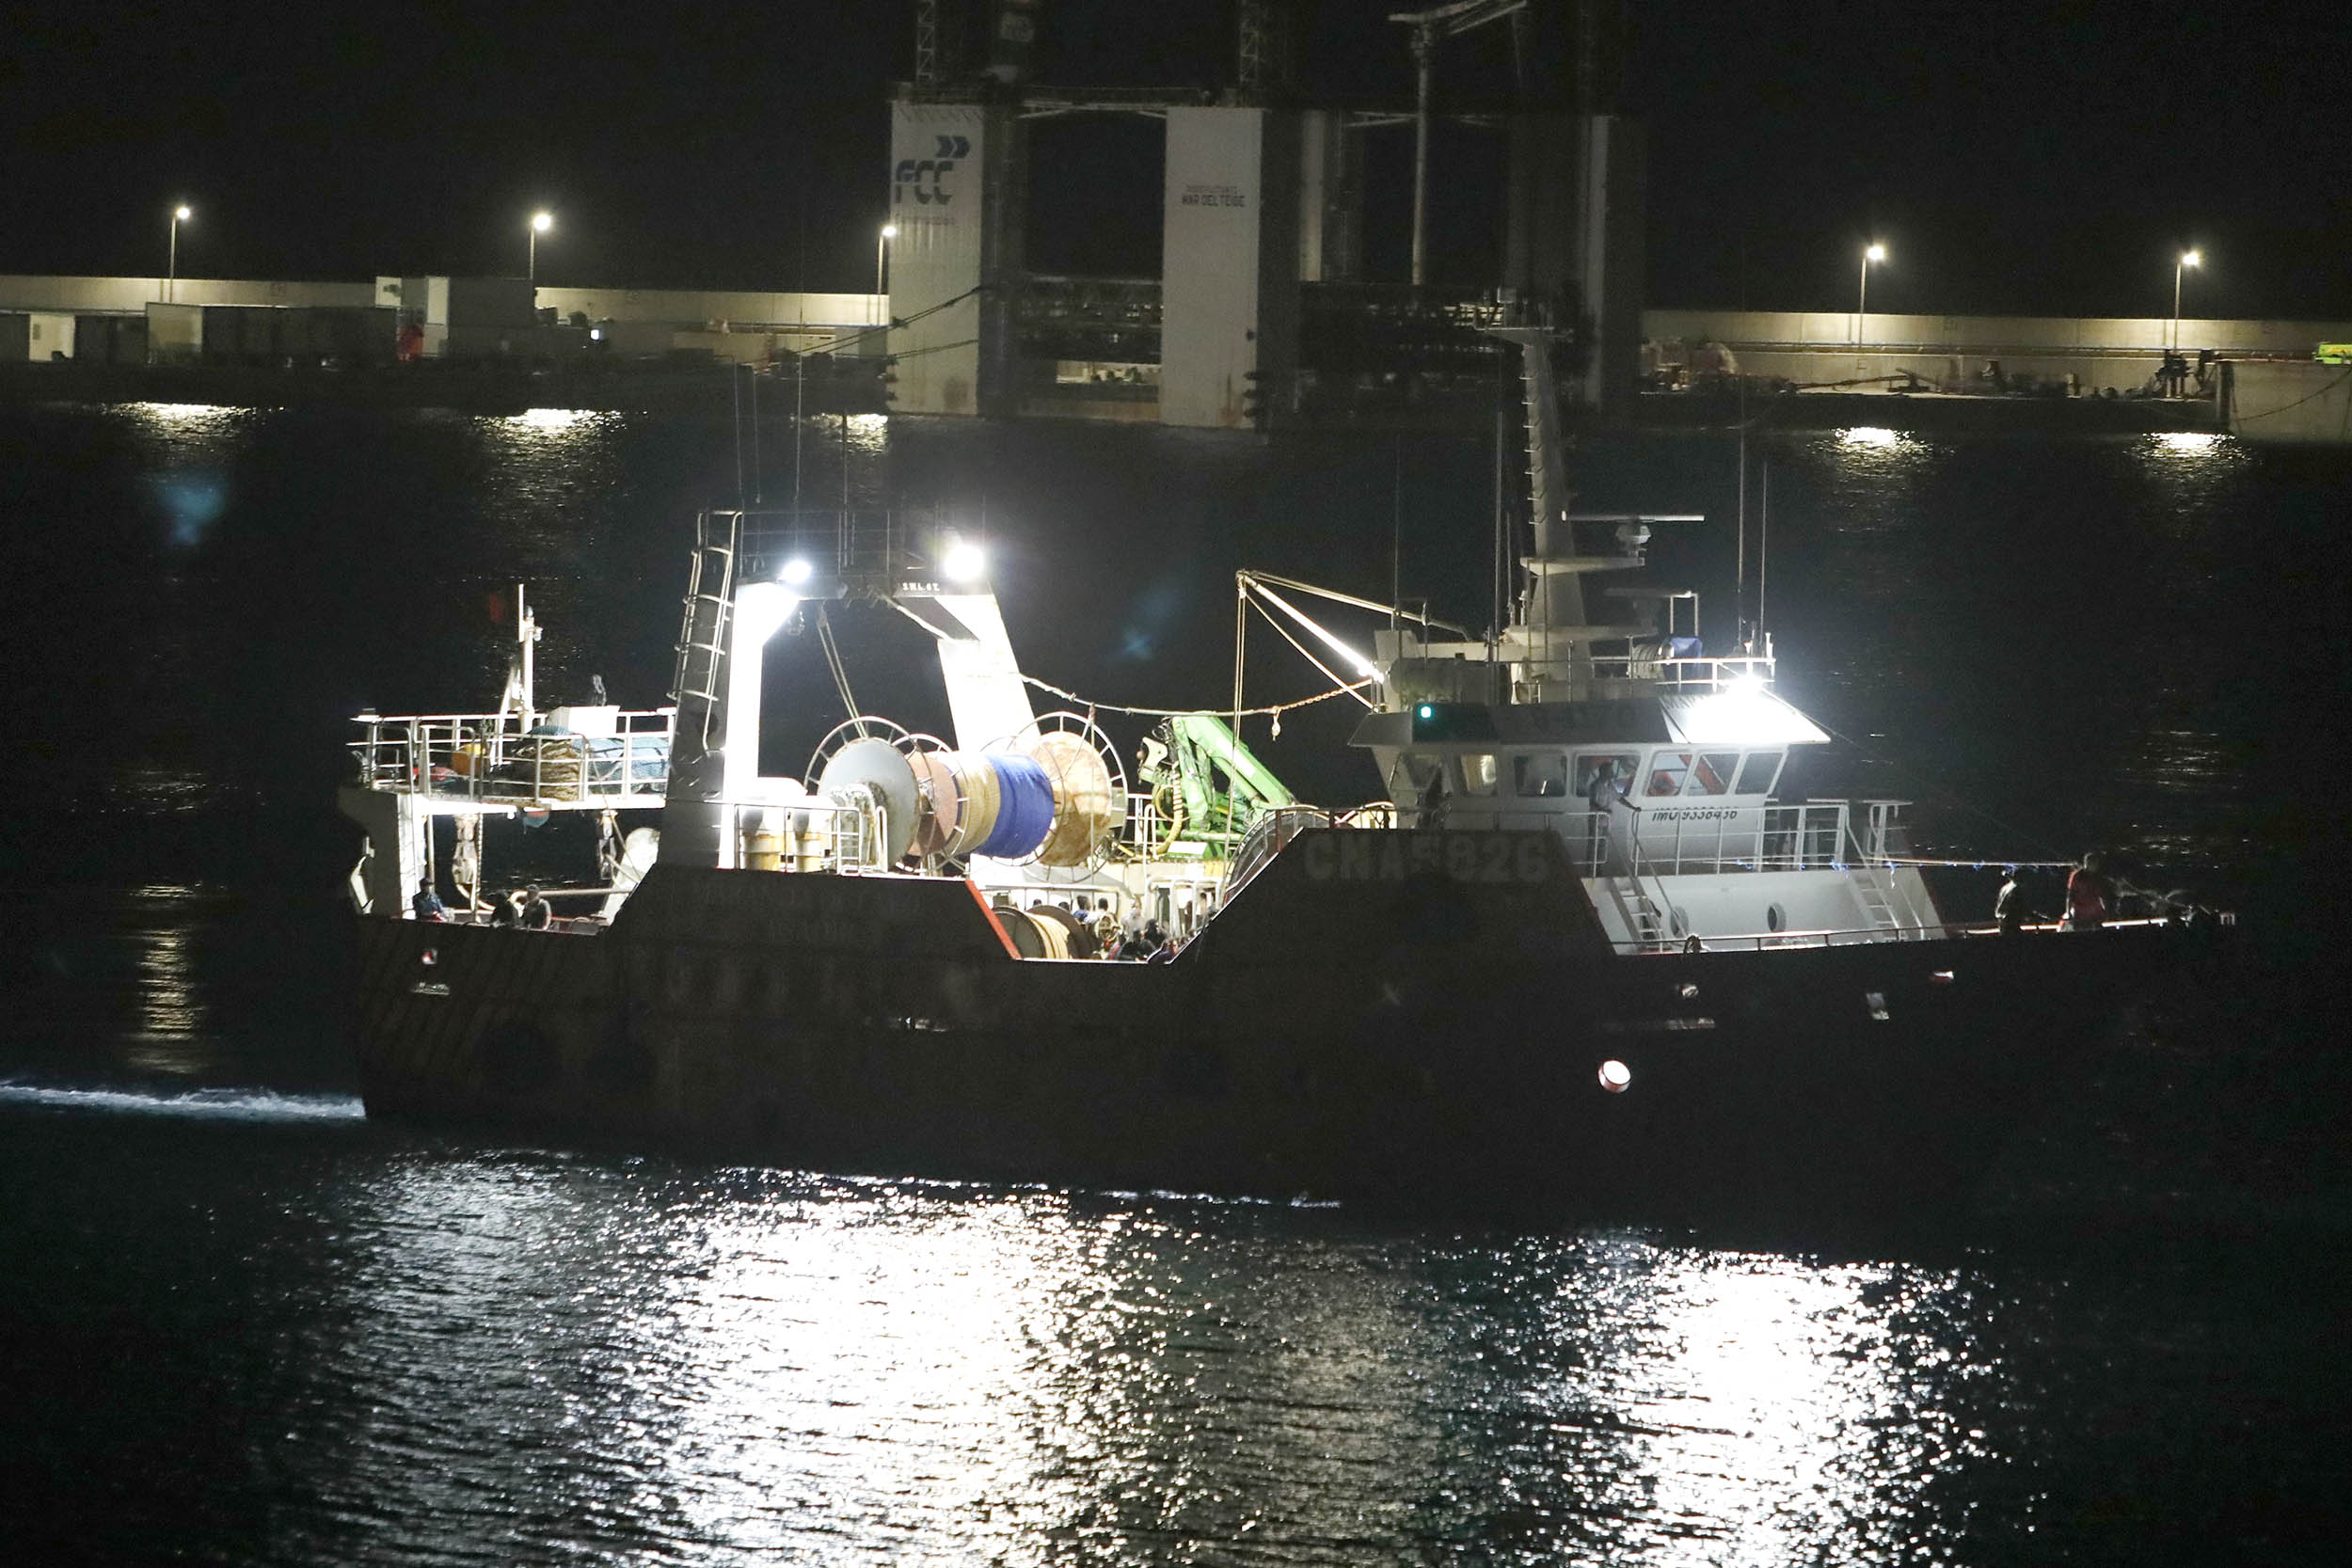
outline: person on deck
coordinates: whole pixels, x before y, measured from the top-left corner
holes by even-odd
[[[489,911],[488,924],[493,927],[514,928],[517,924],[521,895],[518,891],[492,900]]]
[[[1997,893],[1994,914],[2000,932],[2005,935],[2020,934],[2028,912],[2026,907],[2026,897],[2022,884],[2022,873],[2018,867],[2010,866],[2006,869],[2005,878]]]
[[[534,884],[524,889],[517,911],[517,922],[521,928],[542,930],[548,928],[552,914],[551,908]]]
[[[2091,851],[2085,856],[2081,863],[2070,873],[2066,888],[2066,916],[2063,928],[2075,931],[2098,930],[2106,919],[2112,886],[2104,873],[2105,858],[2100,851]]]
[[[1592,815],[1592,863],[1596,876],[1603,872],[1604,862],[1623,862],[1621,865],[1613,864],[1610,869],[1621,872],[1630,870],[1630,855],[1613,853],[1610,831],[1613,808],[1620,805],[1637,814],[1644,809],[1630,800],[1629,781],[1621,774],[1621,763],[1613,757],[1600,760],[1585,791]]]
[[[421,879],[411,902],[412,917],[421,921],[440,921],[446,919],[446,908],[436,893],[431,877]]]

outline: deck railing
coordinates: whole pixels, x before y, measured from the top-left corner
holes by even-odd
[[[1587,877],[1631,869],[1645,877],[1832,869],[1891,864],[1902,858],[1900,800],[1870,800],[1849,801],[1814,801],[1757,807],[1724,806],[1722,816],[1701,822],[1679,817],[1653,822],[1650,812],[1632,816],[1629,843],[1613,842],[1628,819],[1627,814],[1569,810],[1545,819],[1555,823],[1576,869]]]
[[[660,800],[666,793],[675,709],[620,711],[612,736],[588,736],[567,733],[528,733],[514,713],[361,716],[362,737],[351,744],[360,784],[371,789],[427,796],[441,800],[551,807],[612,806]]]
[[[1890,932],[1883,927],[1709,935],[1699,940],[1696,951],[1708,953],[1762,951],[1778,948],[1870,944],[1887,942]],[[1904,930],[1906,939],[2005,939],[2010,935],[1993,924],[1945,922]],[[1615,940],[1611,945],[1628,956],[1672,957],[1694,951],[1687,942]],[[2175,923],[2167,916],[2152,916],[2106,920],[2099,929],[2113,930],[2162,927]],[[2096,933],[2070,932],[2058,922],[2036,922],[2021,927],[2018,935],[2091,935]],[[2223,924],[2234,924],[2234,917],[2223,916]]]
[[[787,801],[713,801],[712,805],[731,826],[732,863],[736,868],[806,873],[864,874],[894,870],[884,857],[889,837],[886,807],[867,802],[807,797]]]
[[[1591,663],[1596,679],[1616,682],[1649,682],[1676,694],[1699,694],[1771,684],[1776,661],[1772,655],[1669,657],[1639,654],[1595,656]]]

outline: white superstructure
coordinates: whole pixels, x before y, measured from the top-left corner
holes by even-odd
[[[1375,640],[1379,699],[1354,738],[1371,752],[1405,825],[1467,830],[1548,829],[1563,839],[1609,936],[1624,950],[1903,939],[1944,934],[1944,921],[1901,837],[1899,801],[1783,801],[1773,794],[1792,751],[1831,737],[1772,689],[1776,663],[1768,636],[1719,657],[1703,653],[1694,593],[1601,583],[1645,566],[1653,528],[1700,520],[1687,515],[1576,515],[1569,511],[1548,331],[1528,326],[1496,332],[1522,349],[1534,550],[1518,561],[1523,582],[1510,621],[1486,641],[1443,641],[1402,624]]]

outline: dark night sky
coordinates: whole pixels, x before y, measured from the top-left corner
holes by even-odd
[[[151,273],[161,268],[167,207],[183,194],[199,211],[183,237],[185,274],[347,277],[399,271],[520,271],[524,214],[543,203],[560,214],[540,269],[548,283],[865,289],[882,205],[887,84],[910,70],[913,0],[456,5],[106,7],[21,0],[0,64],[0,272]],[[1637,0],[1627,97],[1649,127],[1651,303],[1840,309],[1851,297],[1854,252],[1866,234],[1884,237],[1895,255],[1871,290],[1886,309],[2162,313],[2177,246],[2201,243],[2210,258],[2188,309],[2220,314],[2352,317],[2352,119],[2342,85],[2351,28],[2342,8],[2067,4]],[[1052,122],[1038,134],[1031,260],[1038,269],[1150,275],[1157,269],[1157,130],[1133,120]],[[1062,85],[1222,82],[1231,55],[1231,0],[1047,0],[1038,75]],[[1302,3],[1308,88],[1358,103],[1408,101],[1408,58],[1385,0]],[[1455,130],[1439,138],[1438,277],[1482,282],[1495,226],[1481,210],[1496,154],[1485,133]],[[1402,273],[1405,132],[1374,145],[1368,230],[1375,271]],[[1440,56],[1440,96],[1463,106],[1499,82],[1495,41],[1467,41]]]

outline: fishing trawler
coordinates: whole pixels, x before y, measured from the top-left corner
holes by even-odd
[[[2050,1067],[2213,940],[2176,910],[2067,936],[1950,919],[1907,849],[1898,802],[1784,800],[1774,793],[1790,752],[1830,737],[1775,692],[1769,641],[1709,655],[1696,640],[1696,600],[1643,582],[1651,531],[1692,518],[1569,512],[1547,332],[1506,328],[1525,364],[1532,535],[1512,615],[1484,639],[1398,607],[1246,571],[1238,594],[1367,709],[1355,734],[1382,798],[1346,813],[1301,805],[1245,747],[1239,652],[1230,709],[1164,716],[1134,781],[1091,710],[1037,714],[975,543],[909,520],[707,512],[697,524],[671,707],[535,707],[528,605],[508,696],[495,714],[360,718],[358,778],[341,796],[368,840],[351,886],[361,918],[360,1069],[370,1115],[464,1120],[866,1172],[1153,1190],[1530,1205],[1561,1216],[1897,1213],[1955,1202],[2015,1125]],[[936,644],[953,742],[860,715],[827,735],[798,779],[759,773],[762,651],[786,627],[811,628],[831,663],[830,608],[855,601],[904,615]],[[482,822],[497,815],[595,813],[599,872],[544,929],[497,929],[483,921]],[[1310,593],[1386,613],[1367,655],[1292,601]],[[447,837],[455,919],[404,919]],[[1173,939],[1154,962],[1104,961],[1148,922]]]

